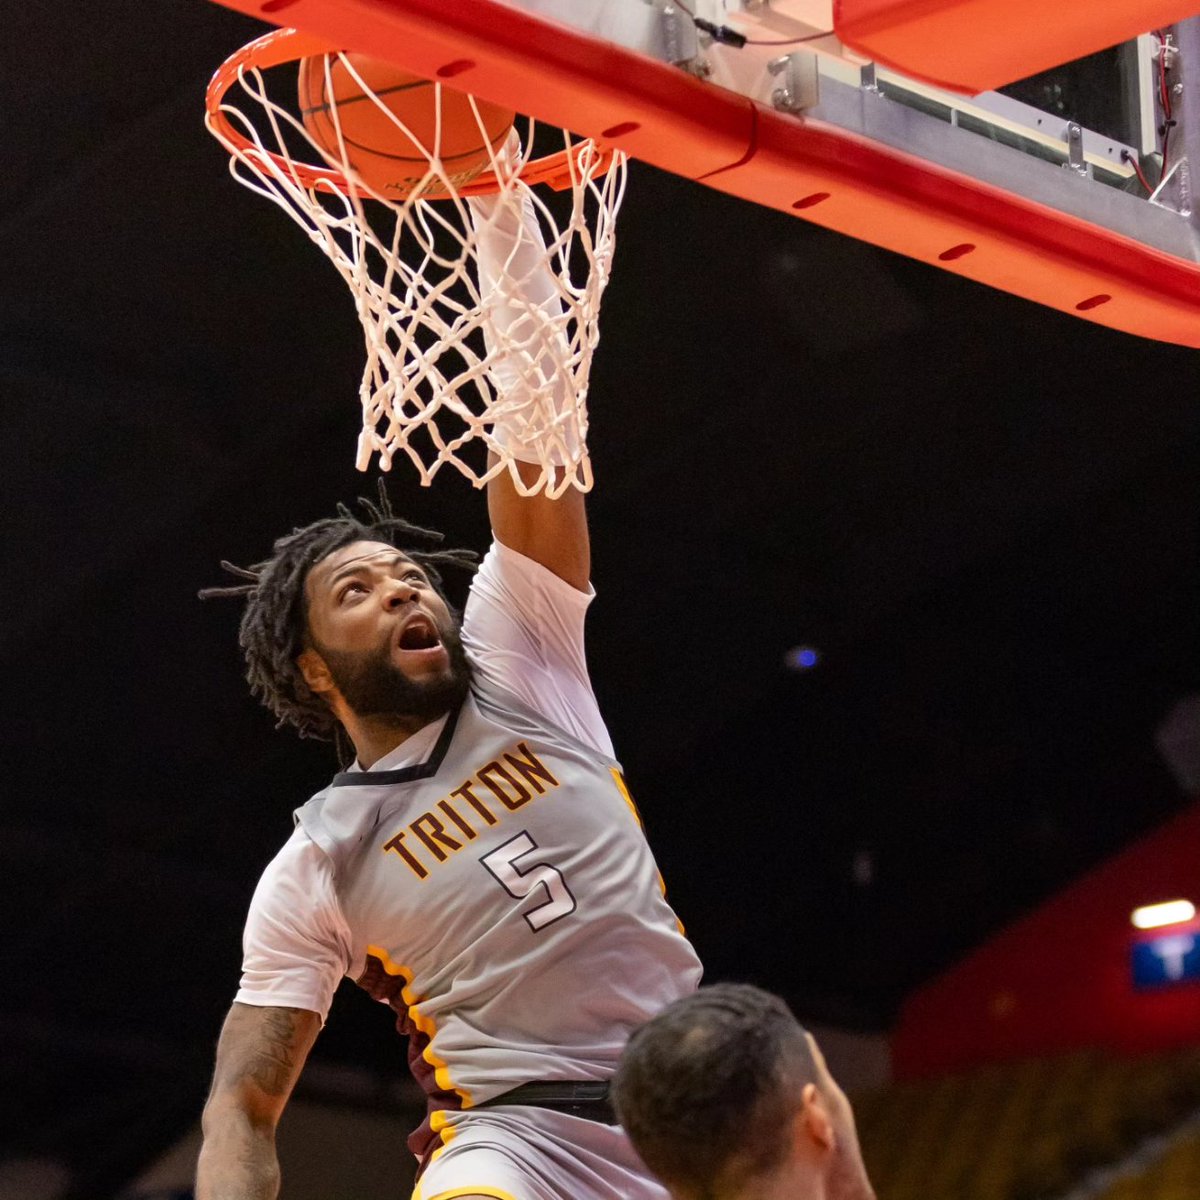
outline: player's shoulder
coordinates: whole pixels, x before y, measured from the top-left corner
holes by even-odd
[[[304,937],[339,925],[339,910],[333,870],[328,858],[301,827],[297,827],[264,869],[253,892],[246,923],[246,936],[265,945],[274,943],[281,937],[289,936],[285,931],[308,930]]]
[[[302,824],[297,822],[290,835],[266,866],[260,878],[259,889],[275,888],[301,893],[330,872],[330,865],[327,857]]]

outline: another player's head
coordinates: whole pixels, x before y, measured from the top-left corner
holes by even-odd
[[[442,535],[412,525],[393,515],[381,485],[379,504],[361,500],[362,518],[340,505],[336,517],[320,520],[275,541],[272,557],[247,570],[225,566],[251,582],[235,588],[209,589],[201,595],[244,595],[248,600],[239,631],[251,690],[281,721],[295,727],[302,736],[332,737],[337,727],[372,720],[414,729],[452,708],[463,699],[469,682],[469,667],[459,638],[457,617],[442,592],[439,566],[474,567],[475,555],[469,551],[435,549]]]
[[[612,1084],[617,1115],[640,1156],[677,1200],[873,1200],[874,1194],[866,1176],[849,1101],[829,1073],[815,1039],[800,1026],[781,999],[749,985],[724,984],[706,988],[673,1004],[633,1034]]]

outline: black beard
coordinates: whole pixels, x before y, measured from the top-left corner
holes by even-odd
[[[363,656],[317,647],[343,700],[358,718],[393,718],[405,722],[427,723],[458,707],[466,697],[471,679],[471,668],[457,631],[439,628],[439,634],[449,657],[448,671],[436,678],[421,682],[413,681],[385,656],[372,654]]]

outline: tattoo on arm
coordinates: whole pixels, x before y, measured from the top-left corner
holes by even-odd
[[[296,1053],[297,1011],[284,1009],[264,1010],[264,1018],[256,1041],[238,1048],[241,1052],[230,1068],[235,1077],[248,1078],[266,1094],[274,1097],[286,1094],[298,1071]]]
[[[256,1094],[263,1102],[263,1107],[279,1112],[297,1078],[319,1029],[320,1019],[316,1014],[300,1009],[268,1007],[259,1008],[234,1004],[222,1033],[213,1090]]]
[[[318,1014],[300,1009],[255,1007],[234,1003],[222,1030],[213,1082],[203,1119],[204,1139],[198,1162],[197,1200],[273,1200],[279,1190],[279,1167],[275,1150],[275,1127],[321,1025]]]

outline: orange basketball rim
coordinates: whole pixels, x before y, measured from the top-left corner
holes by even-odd
[[[319,55],[336,53],[343,48],[327,40],[295,29],[280,28],[261,36],[232,54],[215,72],[206,91],[206,123],[218,138],[237,148],[250,162],[267,168],[267,160],[277,170],[293,177],[302,187],[343,191],[353,187],[344,172],[335,167],[300,163],[275,152],[246,136],[230,117],[224,102],[229,89],[249,72],[274,68]],[[543,184],[560,191],[570,187],[573,174],[569,158],[579,150],[577,146],[527,162],[520,173],[527,184]],[[493,169],[488,169],[455,190],[460,196],[485,195],[501,189]],[[448,81],[472,64],[451,62],[436,71],[436,81],[449,88]],[[603,174],[612,162],[613,148],[595,143],[601,157],[592,174]]]

